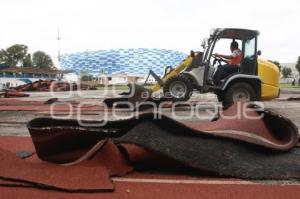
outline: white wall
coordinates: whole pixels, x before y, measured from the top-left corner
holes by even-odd
[[[67,73],[69,74],[64,74],[64,78],[63,79],[69,82],[78,82],[80,79],[78,75],[74,73]]]
[[[15,78],[0,78],[0,89],[6,88],[5,84],[6,85],[8,82],[10,86],[10,87],[14,87],[25,84],[24,82],[19,80]]]
[[[127,84],[128,80],[127,81],[127,77],[123,76],[118,77],[116,76],[112,76],[112,80],[108,82],[110,83],[108,84]]]

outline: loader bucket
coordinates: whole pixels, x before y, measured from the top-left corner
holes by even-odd
[[[134,106],[140,103],[147,101],[151,98],[151,94],[152,94],[151,90],[144,87],[144,85],[132,84],[128,84],[128,85],[130,89],[128,97],[128,102],[132,103]]]
[[[146,88],[142,85],[132,84],[128,84],[129,90],[129,92],[125,92],[121,93],[122,97],[112,98],[105,98],[103,102],[109,107],[114,107],[112,106],[116,103],[128,102],[132,104],[133,106],[134,107],[145,101],[151,100],[151,94],[152,94],[151,90]],[[116,107],[128,107],[128,105],[124,104],[120,105],[120,104]]]

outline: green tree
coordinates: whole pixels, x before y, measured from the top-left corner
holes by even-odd
[[[297,61],[296,66],[295,66],[300,76],[300,56],[299,56]]]
[[[291,76],[292,72],[291,68],[287,67],[283,67],[281,73],[282,71],[283,78],[287,78]]]
[[[1,49],[0,52],[0,62],[1,66],[10,66],[6,63],[8,63],[8,57],[6,51],[3,49]]]
[[[50,56],[44,52],[42,51],[38,51],[34,53],[33,52],[32,61],[34,67],[45,68],[49,68],[53,69],[54,67],[53,61],[52,60]]]
[[[86,71],[81,71],[80,76],[80,80],[83,81],[92,81],[93,77],[93,76]]]
[[[283,69],[282,68],[281,64],[279,63],[281,62],[279,62],[275,60],[276,61],[269,60],[267,60],[271,62],[277,66],[278,66],[279,70]]]
[[[20,44],[16,44],[12,46],[11,46],[4,50],[3,48],[0,52],[0,63],[1,65],[5,65],[10,67],[15,66],[23,66],[24,64],[24,60],[26,59],[27,55],[28,48],[26,45]]]
[[[27,54],[27,55],[24,60],[23,63],[23,67],[32,67],[33,65],[31,57],[31,54]]]

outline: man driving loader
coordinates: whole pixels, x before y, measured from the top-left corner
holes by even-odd
[[[239,48],[239,47],[238,43],[234,40],[231,42],[230,49],[232,53],[231,55],[223,55],[216,53],[215,56],[216,57],[222,58],[220,59],[228,64],[223,65],[219,65],[218,68],[213,77],[213,81],[215,85],[220,85],[220,81],[228,76],[233,73],[238,72],[238,68],[240,64],[242,57],[242,52]]]

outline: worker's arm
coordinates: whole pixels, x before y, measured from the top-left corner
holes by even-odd
[[[230,61],[231,58],[232,60],[233,56],[229,55],[222,55],[215,53],[217,54],[213,54],[217,57],[221,57],[223,61],[227,63],[227,65]]]
[[[235,58],[231,55],[224,55],[216,53],[215,56],[227,59],[232,59]]]

